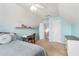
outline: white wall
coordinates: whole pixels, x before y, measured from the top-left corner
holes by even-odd
[[[59,15],[63,17],[67,20],[69,21],[70,19],[70,22],[76,22],[79,18],[79,3],[59,3],[58,6],[59,11]]]
[[[0,21],[5,21],[5,23],[10,24],[14,24],[14,22],[16,26],[19,22],[19,25],[21,23],[25,23],[26,25],[30,25],[35,26],[40,23],[41,19],[38,19],[40,18],[34,15],[30,12],[26,12],[28,11],[24,9],[16,4],[9,3],[11,4],[7,3],[2,4],[4,3],[0,4]]]
[[[14,32],[18,34],[20,36],[24,34],[26,34],[26,35],[33,32],[34,33],[35,31],[37,37],[38,35],[38,29],[16,29],[15,27],[20,24],[22,24],[22,23],[27,25],[30,26],[37,26],[37,24],[39,24],[41,20],[42,19],[38,19],[40,18],[34,15],[30,12],[26,12],[28,11],[24,9],[16,4],[12,3],[0,3],[0,25],[1,29],[0,27],[0,32],[6,32],[4,31],[10,32]]]

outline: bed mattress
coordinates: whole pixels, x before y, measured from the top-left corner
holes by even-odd
[[[46,56],[47,54],[45,50],[41,47],[37,45],[25,42],[19,40],[15,40],[7,44],[0,45],[0,56]]]

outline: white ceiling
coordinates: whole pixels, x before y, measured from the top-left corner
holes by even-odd
[[[32,12],[30,9],[31,5],[35,3],[18,3],[20,4],[16,4],[18,5],[25,9],[27,11],[31,13],[37,17],[40,17],[38,18],[42,19],[50,15],[51,16],[61,16],[65,18],[67,20],[71,22],[72,20],[73,22],[78,20],[79,18],[79,3],[37,3],[43,6],[45,8],[40,8],[36,11]]]
[[[63,18],[70,22],[75,23],[73,22],[78,22],[79,20],[79,3],[60,3],[58,4],[59,14],[60,16],[65,17]]]
[[[36,11],[34,11],[34,12],[30,10],[31,5],[36,4],[34,3],[18,3],[20,4],[16,4],[18,5],[25,9],[27,11],[32,13],[32,14],[37,16],[38,17],[43,18],[49,16],[49,15],[54,16],[58,16],[58,12],[57,5],[56,3],[37,3],[40,5],[44,7],[45,8],[40,8]]]

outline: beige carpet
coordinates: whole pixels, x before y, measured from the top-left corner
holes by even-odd
[[[66,47],[62,44],[57,42],[53,42],[51,43],[46,40],[41,39],[43,40],[39,40],[35,43],[38,45],[39,45],[44,48],[47,52],[49,56],[67,56],[67,52]]]

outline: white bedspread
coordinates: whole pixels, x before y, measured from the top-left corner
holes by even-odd
[[[42,48],[39,46],[29,43],[18,40],[16,40],[12,41],[12,42],[8,44],[0,45],[0,56],[43,56],[47,55],[43,48]]]

